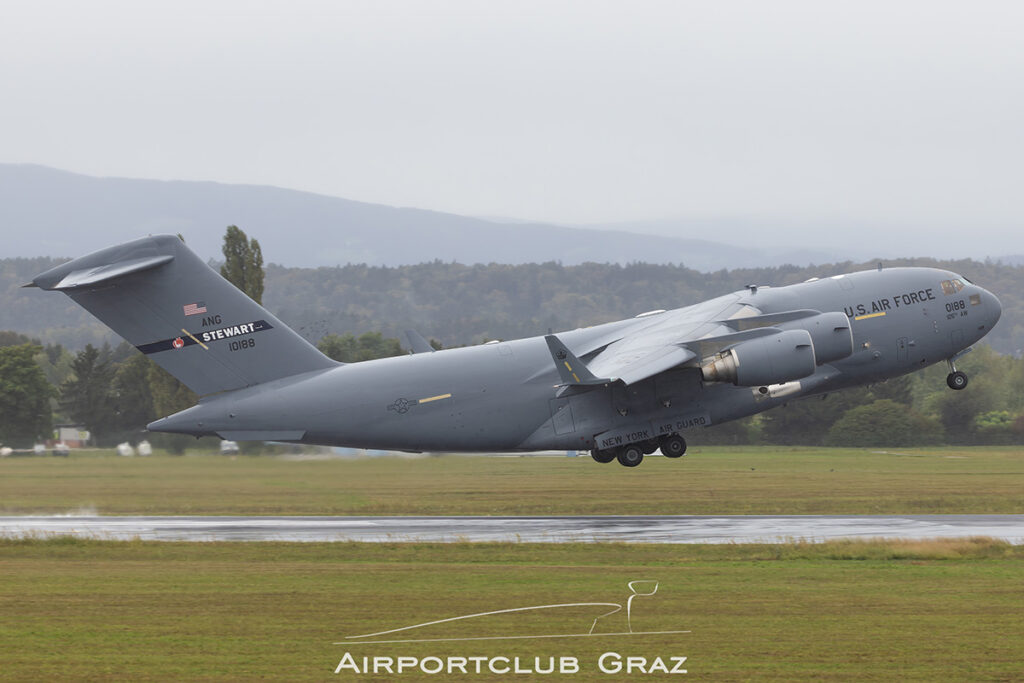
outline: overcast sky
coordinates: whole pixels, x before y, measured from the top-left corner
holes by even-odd
[[[419,1],[156,2],[7,2],[0,23],[0,161],[37,163],[95,175],[268,184],[367,201],[479,215],[575,223],[598,223],[667,218],[735,219],[779,230],[759,239],[797,240],[784,226],[851,226],[810,236],[812,242],[891,240],[895,244],[946,243],[942,253],[1024,253],[1024,4],[1017,2],[641,2],[431,2]],[[690,235],[728,241],[727,235]],[[999,248],[977,249],[986,239]]]

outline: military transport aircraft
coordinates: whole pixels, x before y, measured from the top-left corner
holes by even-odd
[[[949,364],[948,386],[958,390],[968,385],[966,377],[953,362],[992,329],[1002,313],[996,296],[955,273],[929,268],[888,268],[818,279],[783,287],[753,286],[684,308],[646,312],[630,319],[555,334],[434,352],[415,334],[412,355],[348,364],[331,360],[216,273],[174,236],[155,236],[104,249],[52,268],[26,286],[62,291],[201,396],[197,405],[147,425],[150,430],[234,440],[265,440],[394,450],[466,452],[590,449],[594,460],[634,467],[655,450],[674,458],[686,453],[686,432],[764,411],[789,400],[896,377],[944,360]]]

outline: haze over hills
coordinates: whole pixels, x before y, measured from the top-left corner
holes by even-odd
[[[77,256],[114,243],[156,233],[182,233],[192,248],[205,258],[218,258],[225,226],[235,224],[260,241],[266,260],[294,267],[332,266],[353,263],[395,266],[437,260],[464,263],[523,263],[559,261],[567,265],[583,263],[680,263],[700,271],[871,258],[873,254],[860,251],[843,254],[811,247],[765,249],[730,245],[704,239],[688,239],[607,229],[570,227],[510,220],[504,222],[410,208],[399,208],[267,186],[92,177],[35,165],[0,164],[0,224],[3,236],[2,257]],[[701,234],[699,224],[691,232]]]

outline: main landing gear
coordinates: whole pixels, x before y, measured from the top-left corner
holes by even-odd
[[[956,369],[954,362],[951,358],[947,362],[951,372],[947,376],[946,381],[949,388],[959,391],[967,387],[968,383],[968,378],[965,373]]]
[[[644,455],[649,455],[660,448],[663,455],[670,458],[678,458],[685,455],[687,447],[685,439],[680,434],[669,434],[660,438],[608,449],[593,449],[590,454],[594,460],[600,463],[609,463],[613,460],[618,460],[620,464],[626,467],[636,467],[643,461]]]

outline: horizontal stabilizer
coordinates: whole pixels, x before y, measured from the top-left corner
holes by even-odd
[[[139,272],[160,266],[170,262],[174,259],[174,255],[166,254],[162,255],[116,262],[106,265],[80,270],[73,271],[65,276],[57,283],[51,287],[55,290],[67,290],[105,283],[116,278]]]
[[[546,335],[545,339],[547,343],[557,370],[564,386],[598,386],[608,384],[614,380],[595,377],[583,362],[578,359],[555,335]]]

